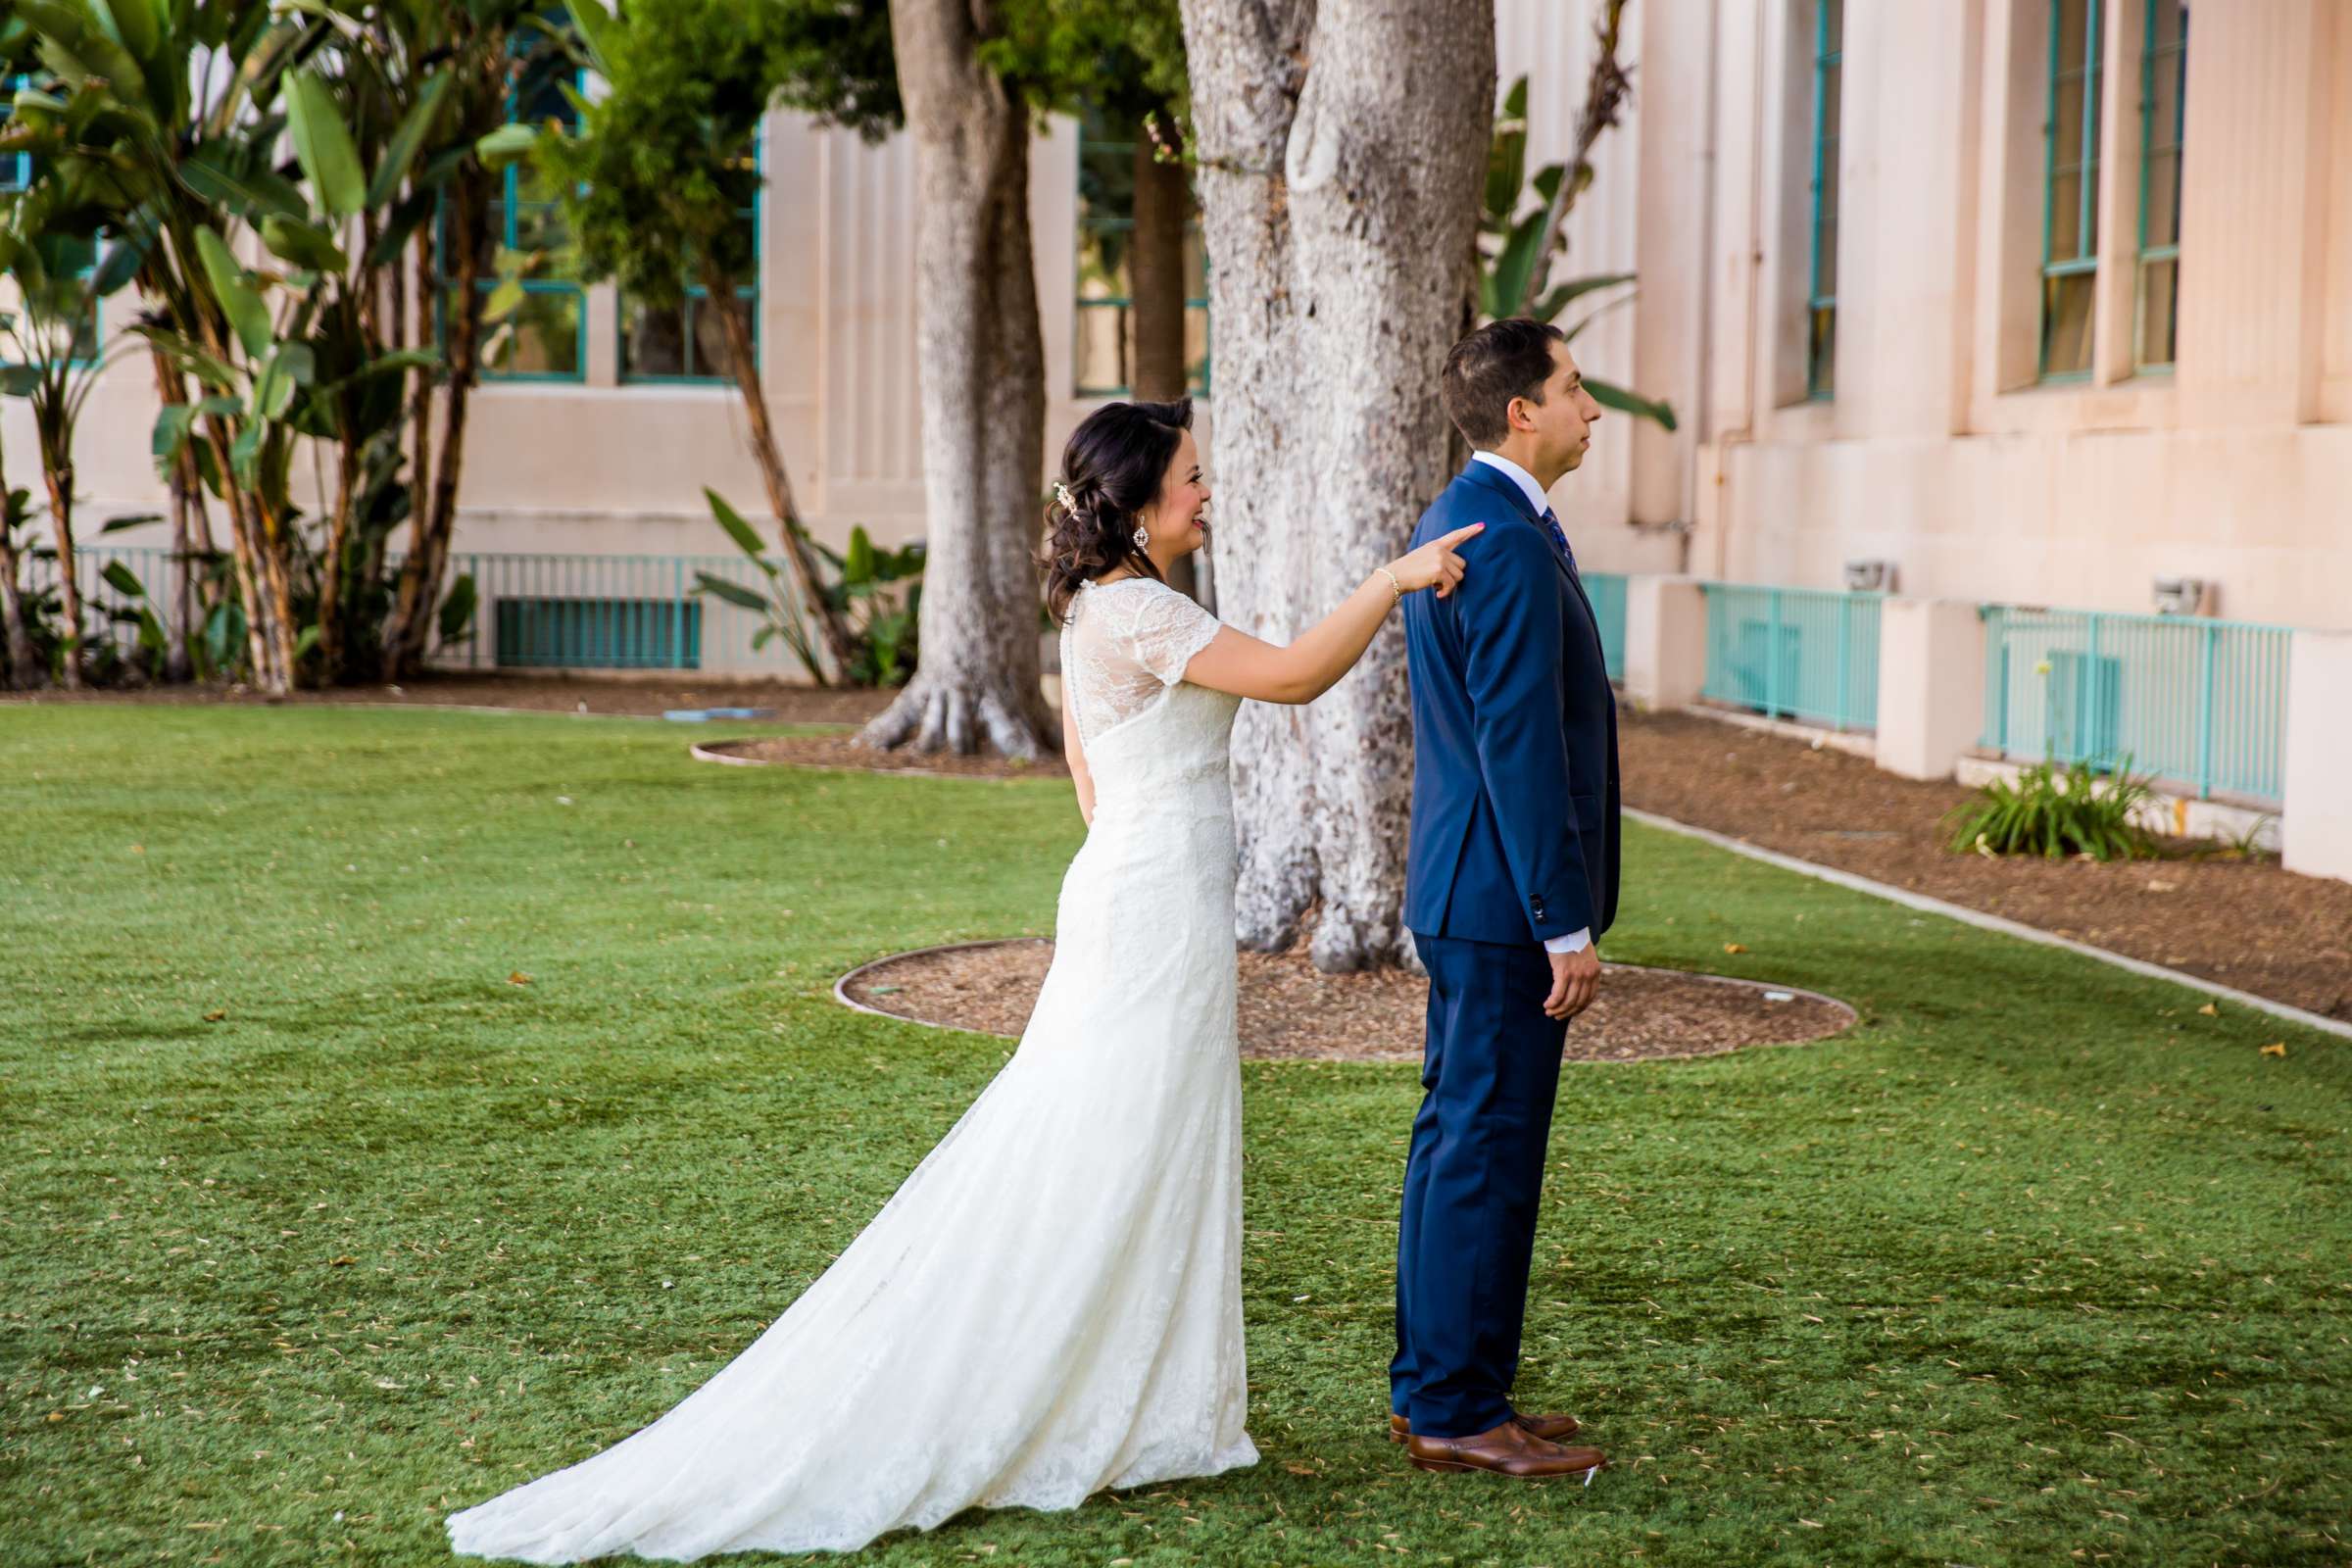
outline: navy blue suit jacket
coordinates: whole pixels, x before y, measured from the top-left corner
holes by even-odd
[[[1480,521],[1488,528],[1458,549],[1467,568],[1462,584],[1446,600],[1427,592],[1408,595],[1404,605],[1416,765],[1403,923],[1414,933],[1500,944],[1532,945],[1590,926],[1596,940],[1616,915],[1619,861],[1619,780],[1615,708],[1595,620],[1582,585],[1514,480],[1489,465],[1473,462],[1425,512],[1412,537],[1415,546]]]

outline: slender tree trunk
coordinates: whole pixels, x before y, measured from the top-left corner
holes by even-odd
[[[805,609],[818,630],[836,676],[847,670],[855,658],[854,639],[845,618],[824,596],[816,563],[807,541],[789,478],[774,433],[760,372],[755,339],[744,304],[731,280],[706,268],[704,308],[717,309],[734,376],[751,427],[751,444]]]
[[[80,689],[84,609],[79,590],[71,513],[74,470],[71,461],[45,449],[43,466],[50,506],[50,520],[59,572],[59,588],[65,646],[61,665],[63,686],[69,690]]]
[[[190,643],[196,612],[195,567],[197,524],[202,515],[201,486],[191,444],[196,438],[192,431],[174,458],[169,479],[173,575],[172,627],[167,658],[167,678],[175,682],[189,681],[194,673]],[[157,348],[150,355],[161,402],[167,406],[186,406],[185,379],[168,354]],[[209,525],[205,525],[206,544],[209,549]]]
[[[266,692],[280,693],[290,689],[290,672],[275,668],[275,642],[268,635],[265,623],[268,615],[263,589],[266,577],[262,562],[262,546],[247,511],[248,495],[233,479],[222,486],[229,514],[232,560],[246,621],[247,651],[255,687]],[[223,420],[217,415],[206,419],[206,432],[220,473],[233,475],[230,455],[233,439]]]
[[[1131,308],[1136,342],[1132,381],[1133,396],[1148,401],[1173,401],[1187,394],[1185,238],[1193,205],[1188,177],[1181,163],[1160,160],[1149,125],[1140,122],[1134,127],[1133,226],[1129,238]],[[1169,579],[1180,591],[1199,597],[1199,586],[1190,556],[1179,560]]]
[[[38,663],[24,612],[20,584],[21,557],[6,515],[0,515],[0,637],[4,637],[11,684],[19,689],[31,690],[46,684],[46,671]],[[0,471],[0,509],[5,507],[10,492],[4,471]]]
[[[1183,0],[1219,364],[1216,458],[1223,536],[1252,543],[1218,558],[1220,614],[1258,635],[1287,641],[1405,545],[1416,517],[1448,477],[1439,371],[1458,327],[1494,93],[1493,0]],[[1412,744],[1400,629],[1393,619],[1354,673],[1308,710],[1246,706],[1235,735],[1235,783],[1244,858],[1237,914],[1240,939],[1253,947],[1286,946],[1313,916],[1312,960],[1326,971],[1406,960],[1410,951],[1400,918]]]
[[[893,41],[918,175],[916,257],[922,432],[928,521],[918,668],[897,700],[859,737],[866,745],[975,753],[984,740],[1007,757],[1034,758],[1058,747],[1058,729],[1044,701],[1039,678],[1040,593],[1033,560],[1041,529],[1044,462],[1044,368],[1027,206],[1029,123],[1026,109],[977,58],[989,8],[962,0],[892,0]]]
[[[463,240],[452,289],[455,299],[449,338],[448,370],[438,461],[432,466],[429,506],[413,513],[412,540],[385,633],[385,662],[387,679],[416,673],[421,666],[440,598],[454,531],[463,465],[469,392],[475,380],[484,302],[478,286],[479,246],[473,242],[483,211],[482,173],[469,171],[453,181],[454,230]],[[419,462],[416,495],[421,497],[425,465]]]
[[[24,614],[20,582],[20,558],[13,538],[0,532],[0,634],[4,634],[9,670],[9,684],[20,690],[32,690],[46,684],[46,671],[39,666]]]
[[[343,675],[345,641],[342,619],[347,576],[346,560],[357,479],[358,454],[348,436],[352,416],[347,395],[337,413],[343,432],[338,434],[336,487],[319,574],[318,614],[318,618],[321,685],[334,685]]]
[[[411,462],[410,488],[412,536],[420,525],[431,480],[432,392],[437,379],[433,369],[421,368],[412,371],[410,421],[414,450]],[[433,279],[437,265],[433,224],[421,224],[416,233],[415,341],[420,344],[431,339],[431,314],[436,308]],[[406,300],[395,314],[396,320],[406,318]],[[395,288],[402,291],[401,275],[395,268]]]

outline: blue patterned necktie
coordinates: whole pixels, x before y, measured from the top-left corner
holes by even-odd
[[[1577,570],[1575,559],[1561,524],[1552,510],[1547,508],[1544,511],[1542,519],[1572,572]]]

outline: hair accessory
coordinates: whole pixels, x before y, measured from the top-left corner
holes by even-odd
[[[1065,512],[1075,513],[1075,508],[1071,493],[1066,485],[1056,478],[1053,487],[1056,500]]]

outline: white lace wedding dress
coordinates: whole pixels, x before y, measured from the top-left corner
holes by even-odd
[[[1241,1136],[1232,900],[1235,870],[1227,745],[1237,700],[1179,679],[1218,623],[1190,600],[1152,579],[1082,587],[1063,634],[1063,680],[1098,794],[1095,818],[1059,893],[1054,959],[1017,1052],[850,1247],[746,1349],[673,1409],[611,1448],[447,1518],[453,1548],[469,1555],[562,1564],[614,1553],[680,1561],[725,1551],[851,1549],[898,1527],[930,1527],[972,1505],[1071,1509],[1095,1491],[1207,1475],[1250,1463],[1239,1274]]]

